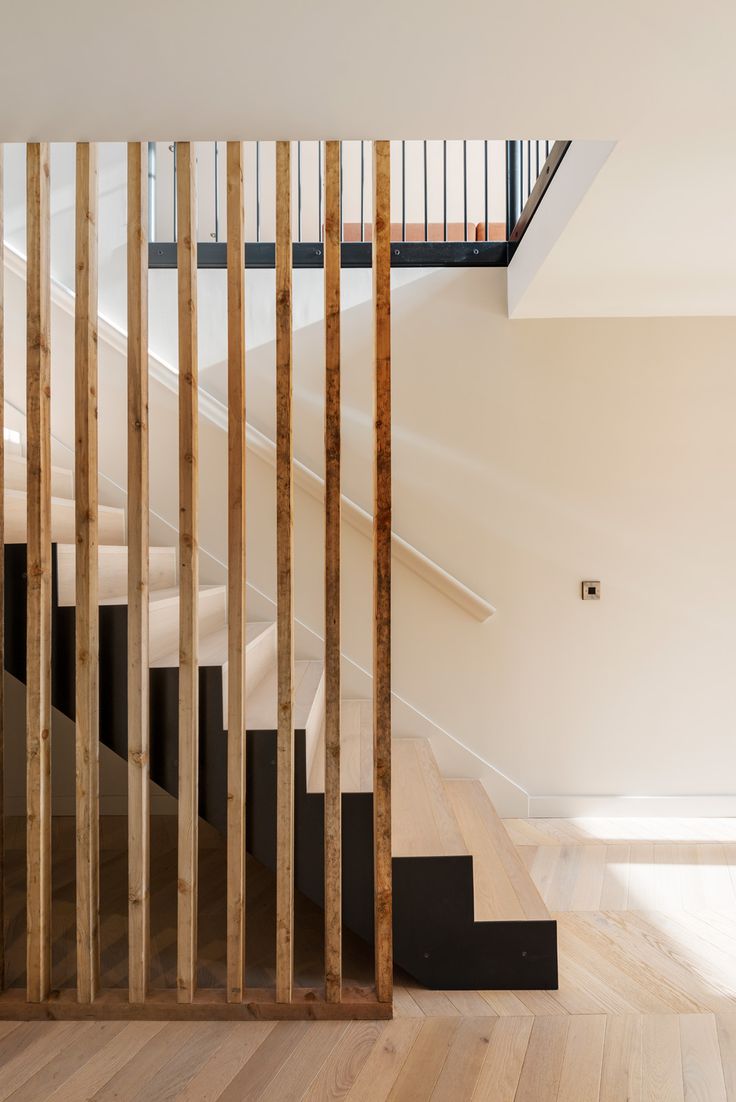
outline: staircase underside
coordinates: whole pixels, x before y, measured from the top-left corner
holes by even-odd
[[[394,739],[393,882],[394,962],[426,987],[457,989],[540,989],[557,987],[556,928],[478,781],[443,781],[424,739]],[[373,938],[373,866],[371,767],[364,743],[370,728],[365,702],[346,702],[347,732],[343,780],[343,919],[345,926],[370,944]],[[321,753],[319,718],[321,663],[298,662],[295,749],[295,888],[320,907],[324,899],[323,825],[324,803],[319,764]],[[246,838],[249,852],[265,867],[275,869],[276,779],[275,685],[267,657],[273,641],[271,624],[249,626],[249,652],[264,665],[248,695]],[[223,587],[204,587],[199,599],[204,622],[211,617],[202,645],[201,663],[199,673],[199,815],[221,833],[226,831],[227,783],[227,735],[225,730],[226,632],[219,620]],[[171,564],[163,552],[156,561],[161,588],[152,594],[151,616],[157,651],[150,670],[151,780],[175,797],[178,789],[178,672],[176,651],[178,600],[168,583]],[[100,606],[100,740],[125,760],[127,756],[127,605],[112,594]],[[67,717],[74,719],[75,651],[75,612],[69,580],[69,548],[53,547],[52,704]],[[5,610],[6,670],[25,682],[26,598],[25,587],[26,547],[18,543],[5,546],[6,596]],[[114,561],[113,548],[101,550]]]

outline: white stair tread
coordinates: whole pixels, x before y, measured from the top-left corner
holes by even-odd
[[[27,483],[27,462],[25,457],[20,454],[20,444],[17,452],[8,452],[8,441],[6,441],[5,448],[4,475],[4,483],[6,488],[15,489],[26,491]],[[74,475],[72,470],[52,465],[50,473],[51,487],[52,496],[68,499],[74,499]]]
[[[393,856],[450,856],[467,854],[467,848],[428,741],[422,738],[394,738],[392,745],[392,850]]]
[[[228,640],[228,628],[226,624],[199,638],[199,666],[227,666]],[[248,622],[246,626],[246,647],[272,625],[267,622]],[[178,665],[178,649],[157,659],[151,664],[156,667],[169,667]]]
[[[151,592],[149,596],[149,666],[178,665],[180,591],[178,586]],[[227,591],[224,585],[200,586],[198,596],[198,628],[200,641],[227,624]],[[108,603],[125,603],[122,599]]]
[[[179,598],[179,587],[175,585],[161,588],[149,593],[149,607],[160,609],[170,606],[178,608]],[[120,594],[106,599],[105,604],[114,605],[127,605],[127,594]],[[200,586],[200,594],[213,590],[226,591],[224,586],[211,586]]]
[[[276,624],[272,622],[256,622],[247,622],[246,631],[245,683],[246,703],[257,687],[276,662]],[[222,666],[223,672],[222,690],[224,727],[228,730],[229,676],[229,662],[225,661]]]
[[[477,780],[445,780],[445,785],[469,851],[473,857],[475,920],[549,920],[550,915],[530,875],[495,810],[481,782]]]
[[[127,603],[128,577],[128,546],[101,545],[98,550],[98,583],[100,604]],[[176,587],[177,549],[173,547],[150,547],[149,552],[149,592]],[[58,599],[61,606],[74,606],[76,583],[76,548],[74,544],[57,544]]]
[[[274,730],[277,726],[277,670],[274,662],[266,674],[248,697],[246,704],[246,722],[249,730]],[[294,729],[305,729],[316,702],[322,679],[323,665],[320,661],[295,661],[294,692]]]
[[[5,543],[26,543],[27,493],[23,490],[4,488],[5,512]],[[75,502],[68,499],[51,497],[51,537],[53,542],[70,543],[76,540],[75,523]],[[123,544],[125,540],[125,517],[123,509],[107,506],[98,506],[98,537],[101,544]]]
[[[341,702],[341,787],[343,792],[371,792],[373,787],[373,749],[372,700],[350,699]],[[311,750],[308,780],[308,792],[324,792],[325,761],[324,756],[324,730],[321,726],[317,738]]]

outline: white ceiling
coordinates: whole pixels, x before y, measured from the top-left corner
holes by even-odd
[[[95,0],[25,0],[4,6],[0,39],[0,138],[7,140],[50,139],[395,137],[572,137],[621,138],[648,116],[669,118],[669,134],[697,134],[713,113],[732,125],[736,7],[728,0],[704,0],[696,6],[679,0],[555,0],[462,0],[452,5],[436,0],[322,0],[310,3],[300,0],[124,0],[108,5]]]
[[[0,140],[418,137],[557,137],[616,141],[617,145],[529,288],[518,315],[690,313],[736,313],[736,63],[736,5],[730,0],[623,0],[593,3],[589,0],[464,0],[451,6],[434,0],[376,0],[358,5],[351,0],[244,2],[240,0],[127,0],[112,7],[97,0],[28,0],[4,7],[0,40]]]

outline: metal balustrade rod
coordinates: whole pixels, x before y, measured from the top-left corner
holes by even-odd
[[[489,240],[489,177],[488,154],[488,142],[486,139],[484,142],[484,223],[485,227],[484,240]]]
[[[423,167],[424,189],[424,237],[425,243],[428,239],[428,172],[427,149],[427,141],[423,141]]]
[[[218,142],[215,140],[214,147],[214,223],[215,227],[214,232],[214,237],[215,241],[219,241],[219,195],[218,162]]]
[[[406,242],[406,171],[405,140],[402,140],[401,145],[402,156],[401,177],[401,198],[402,220],[402,242]]]
[[[522,205],[522,189],[523,185],[522,170],[523,145],[521,141],[507,141],[506,148],[507,241],[509,239],[521,213]]]
[[[173,229],[173,240],[177,242],[177,176],[176,153],[176,143],[174,142],[169,148],[173,155],[173,205],[172,209]]]
[[[156,241],[156,142],[147,142],[148,181],[147,185],[148,191],[148,214],[149,240]]]
[[[318,140],[317,147],[318,177],[318,239],[321,243],[323,240],[322,196],[323,185],[322,182],[322,142]]]
[[[482,165],[472,156],[468,139],[453,143],[462,145],[462,166],[449,162],[452,142],[442,139],[442,167],[430,163],[430,139],[421,139],[423,226],[417,235],[415,224],[407,221],[419,211],[412,210],[407,177],[411,170],[406,140],[401,140],[401,241],[406,243],[416,237],[423,245],[431,243],[435,235],[430,220],[430,190],[441,188],[441,210],[442,228],[435,236],[447,244],[453,236],[467,243],[475,238],[475,227],[481,199],[476,193],[482,187],[483,239],[488,243],[491,237],[492,197],[495,186],[492,141],[485,139],[475,142],[482,150]],[[294,192],[297,214],[294,220],[294,247],[303,246],[310,241],[324,243],[324,143],[316,140],[317,168],[307,166],[306,194],[301,141],[295,141],[296,181]],[[526,139],[507,143],[507,220],[510,233],[543,171],[553,143],[545,139]],[[158,182],[158,144],[151,141],[143,146],[148,153],[148,213],[151,230],[150,241],[165,236],[157,232]],[[370,240],[370,204],[366,200],[366,161],[365,140],[360,139],[359,196],[359,233],[355,232],[355,247]],[[255,210],[253,244],[272,240],[272,231],[262,220],[261,189],[261,141],[255,141]],[[222,243],[220,141],[213,144],[214,217],[213,232],[206,235],[215,243]],[[176,142],[168,144],[172,156],[172,243],[177,244],[179,223]],[[462,230],[454,236],[450,230],[450,217],[458,213],[452,207],[459,167],[462,174]],[[205,267],[218,267],[212,245],[200,243],[200,263]],[[151,253],[151,267],[170,267],[170,254],[159,249],[157,254]],[[312,257],[299,253],[295,263],[299,266],[321,266],[321,252]],[[342,189],[340,199],[341,243],[345,238],[345,195]],[[252,252],[250,263],[259,268],[268,263],[267,254]],[[360,252],[348,253],[347,266],[358,264]],[[317,197],[315,204],[309,176],[316,173]],[[411,265],[412,253],[402,253],[397,262]],[[317,236],[313,236],[313,217],[317,219]],[[341,174],[341,189],[345,188],[344,170]],[[451,257],[453,263],[464,262],[459,258]]]
[[[298,242],[302,242],[302,175],[301,168],[302,164],[301,155],[301,141],[297,141],[297,238]]]
[[[365,171],[364,160],[364,140],[360,140],[360,241],[364,242],[364,194]]]
[[[443,238],[446,242],[448,237],[447,218],[447,142],[445,139],[443,142]]]
[[[255,163],[256,183],[255,191],[256,199],[256,242],[260,242],[260,153],[260,141],[256,141],[256,159]]]
[[[463,140],[463,174],[464,230],[464,240],[468,241],[468,202],[467,179],[467,141]]]

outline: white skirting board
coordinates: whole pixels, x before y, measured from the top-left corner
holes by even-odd
[[[565,795],[529,796],[529,816],[533,818],[554,818],[669,817],[736,817],[736,794],[705,794],[699,795],[624,796],[610,795]]]

